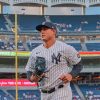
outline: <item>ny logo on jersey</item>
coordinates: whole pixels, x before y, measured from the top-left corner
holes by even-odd
[[[61,58],[60,60],[61,57],[61,55],[62,54],[58,53],[57,58],[53,52],[53,55],[50,57],[52,57],[52,61],[53,63],[58,64],[58,62],[61,62]]]

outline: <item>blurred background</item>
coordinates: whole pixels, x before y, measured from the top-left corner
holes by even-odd
[[[27,80],[25,71],[25,67],[30,54],[31,50],[40,45],[42,42],[40,39],[39,33],[35,30],[35,26],[39,24],[44,21],[46,21],[53,22],[57,27],[58,35],[57,39],[62,41],[75,47],[76,50],[78,50],[82,58],[83,65],[83,69],[80,74],[79,76],[74,79],[73,80],[71,84],[73,95],[73,100],[100,100],[100,0],[0,0],[0,100],[41,100],[41,95],[36,83],[31,83]],[[17,81],[17,86],[16,84]]]

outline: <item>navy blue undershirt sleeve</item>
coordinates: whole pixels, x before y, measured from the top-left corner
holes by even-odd
[[[83,69],[82,62],[81,60],[78,64],[74,65],[73,66],[72,70],[71,70],[70,74],[74,77],[78,76],[82,69]]]

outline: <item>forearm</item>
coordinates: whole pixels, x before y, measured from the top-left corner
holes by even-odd
[[[81,60],[78,64],[74,65],[73,66],[73,67],[70,73],[72,76],[73,77],[74,77],[78,76],[82,69],[83,68]]]
[[[34,72],[28,71],[27,72],[27,79],[31,82],[38,82],[38,80],[39,80],[37,76],[32,73]]]
[[[27,71],[27,79],[32,82],[34,81],[32,79],[31,81],[32,72],[31,71]]]
[[[27,79],[31,82],[38,82],[42,80],[42,78],[46,77],[45,76],[45,74],[44,73],[39,76],[40,75],[37,75],[30,71],[27,71]]]

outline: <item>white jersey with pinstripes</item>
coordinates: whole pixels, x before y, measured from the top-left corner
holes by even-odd
[[[56,86],[63,83],[62,82],[59,78],[62,74],[70,73],[69,72],[69,66],[77,64],[79,61],[80,63],[81,58],[79,57],[79,53],[71,46],[63,42],[56,40],[56,42],[49,48],[45,48],[43,45],[43,44],[39,46],[32,50],[31,54],[25,69],[27,70],[25,71],[31,71],[35,69],[32,69],[32,66],[34,66],[34,64],[36,57],[41,57],[45,58],[46,62],[46,68],[47,70],[45,74],[46,74],[46,78],[45,78],[39,83],[42,88],[45,89],[51,88]]]

